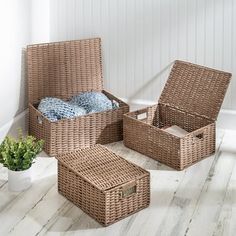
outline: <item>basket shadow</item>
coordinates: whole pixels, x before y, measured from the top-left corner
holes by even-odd
[[[94,229],[103,228],[101,225],[75,205],[58,192],[57,187],[55,180],[55,174],[33,181],[34,186],[40,185],[44,185],[48,182],[51,182],[52,184],[51,188],[48,188],[41,201],[39,201],[35,207],[31,209],[27,215],[27,218],[29,218],[39,226],[41,227],[40,232],[59,233],[65,233],[71,231]],[[32,194],[27,191],[33,192],[32,185],[31,189],[28,189],[25,194]],[[47,214],[42,214],[44,212]]]
[[[114,123],[110,124],[106,125],[101,132],[97,140],[96,139],[96,143],[101,144],[106,144],[121,141],[123,138],[123,124],[122,120],[120,121],[112,122]]]
[[[71,202],[67,200],[66,199],[66,204],[65,211],[60,211],[57,216],[57,220],[47,229],[47,231],[52,233],[53,232],[63,233],[70,232],[74,232],[82,230],[100,229],[105,228],[87,214],[84,212],[78,207]]]
[[[38,157],[43,158],[52,158],[52,157],[48,155],[45,151],[43,151],[39,153],[38,156]]]
[[[118,142],[105,145],[109,148],[109,149],[118,155],[131,162],[147,170],[151,170],[168,171],[176,171],[176,170],[149,157],[136,151],[129,148],[124,145],[123,141]]]

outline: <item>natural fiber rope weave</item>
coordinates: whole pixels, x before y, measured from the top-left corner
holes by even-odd
[[[93,147],[66,154],[57,156],[58,162],[58,186],[59,192],[103,225],[108,225],[113,223],[148,206],[150,201],[150,177],[148,172],[116,155],[101,145],[96,145]],[[122,196],[123,192],[128,190],[128,196]],[[131,193],[130,191],[135,189],[135,192]]]
[[[31,45],[27,49],[28,83],[29,111],[29,133],[40,139],[45,139],[44,149],[50,156],[75,150],[81,148],[88,147],[97,143],[104,144],[118,141],[123,139],[123,115],[129,111],[129,106],[111,94],[103,90],[102,66],[101,51],[101,41],[100,38],[90,39]],[[79,93],[87,91],[97,91],[102,92],[111,100],[119,103],[119,108],[112,110],[90,114],[72,119],[63,119],[55,122],[51,122],[37,110],[38,102],[45,97],[54,97],[66,100]]]
[[[93,91],[102,91],[103,87],[102,70],[101,45],[101,41],[98,37],[94,39],[90,39],[70,41],[32,45],[27,47],[27,54],[29,85],[29,102],[33,104],[38,103],[43,97],[57,97],[65,100],[80,92]]]
[[[176,61],[172,69],[169,77],[162,93],[158,104],[150,107],[133,112],[124,115],[124,144],[128,147],[148,156],[178,170],[181,170],[199,161],[215,152],[215,122],[230,80],[232,74],[181,61]],[[190,133],[182,138],[172,135],[161,129],[165,126],[177,125]],[[139,115],[146,113],[146,119],[139,120]]]

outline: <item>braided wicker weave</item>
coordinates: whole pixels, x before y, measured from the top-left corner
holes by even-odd
[[[181,170],[199,161],[215,152],[215,122],[225,95],[232,74],[181,61],[176,61],[172,69],[168,80],[165,86],[157,105],[152,106],[124,115],[124,144],[128,147],[146,155],[167,165],[178,170]],[[167,132],[160,128],[176,125],[184,129],[189,132],[185,137],[180,138]],[[142,115],[142,119],[138,118]]]
[[[28,79],[29,115],[29,132],[38,138],[46,140],[44,148],[47,153],[52,156],[57,154],[74,150],[80,148],[88,147],[97,143],[103,144],[118,141],[123,139],[123,114],[129,111],[128,105],[109,93],[103,90],[102,68],[101,49],[101,40],[98,38],[92,39],[71,41],[33,45],[28,46],[27,51]],[[110,99],[116,101],[120,108],[103,112],[91,114],[71,119],[64,119],[56,122],[52,122],[42,115],[37,109],[38,104],[41,99],[45,97],[54,97],[67,100],[74,95],[87,91],[98,91],[102,92]]]
[[[113,153],[101,145],[96,145],[93,147],[87,148],[66,154],[59,155],[56,157],[58,160],[58,191],[68,199],[96,220],[102,225],[106,226],[124,218],[148,206],[150,201],[150,177],[149,172],[129,162]]]

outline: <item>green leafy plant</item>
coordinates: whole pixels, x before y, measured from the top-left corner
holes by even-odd
[[[0,145],[0,164],[1,162],[5,168],[6,166],[9,170],[16,171],[21,171],[29,169],[33,163],[34,159],[35,159],[37,154],[41,151],[43,147],[44,141],[42,140],[37,141],[35,137],[31,136],[29,136],[23,137],[22,132],[23,131],[19,130],[19,135],[18,140],[15,139],[11,137],[7,136],[4,140]]]

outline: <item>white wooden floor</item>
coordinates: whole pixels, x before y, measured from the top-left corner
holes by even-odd
[[[45,155],[40,155],[33,167],[33,184],[31,188],[24,192],[20,193],[13,193],[8,191],[7,177],[7,169],[0,167],[0,235],[15,235],[19,236],[36,235],[87,235],[91,236],[102,235],[100,236],[110,235],[114,236],[119,235],[143,235],[147,236],[158,235],[171,235],[175,236],[194,235],[198,236],[211,235],[236,235],[236,132],[228,131],[218,131],[217,136],[217,151],[216,155],[210,157],[184,171],[179,172],[169,168],[149,158],[129,149],[124,147],[122,142],[106,145],[112,150],[118,154],[150,171],[151,175],[151,202],[150,207],[142,211],[106,228],[101,227],[100,225],[63,197],[57,193],[57,161],[53,158],[49,158]]]

